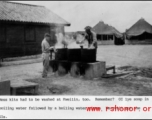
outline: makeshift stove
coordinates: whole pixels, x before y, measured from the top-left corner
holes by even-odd
[[[79,34],[78,33],[76,39],[68,39],[64,37],[65,36],[60,33],[58,34],[57,35],[57,42],[55,46],[55,47],[57,51],[55,54],[55,60],[50,60],[50,67],[51,67],[53,72],[60,76],[65,75],[70,73],[71,76],[76,77],[82,76],[87,79],[101,78],[104,74],[105,75],[107,70],[110,70],[114,68],[112,67],[110,67],[106,68],[106,62],[104,61],[97,61],[96,58],[96,52],[97,52],[95,48],[88,48],[88,42],[83,35]],[[62,47],[64,46],[63,43],[67,43],[66,46],[67,44],[66,48]]]
[[[76,48],[71,49],[65,48],[59,48],[61,49],[57,49],[57,51],[55,55],[55,60],[50,60],[50,66],[54,72],[60,76],[66,75],[66,74],[70,73],[70,75],[74,77],[78,77],[82,76],[86,79],[90,79],[99,78],[106,74],[106,62],[102,61],[97,61],[96,58],[96,49],[92,49]]]

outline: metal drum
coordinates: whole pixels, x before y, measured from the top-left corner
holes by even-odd
[[[59,48],[61,49],[56,49],[57,51],[55,54],[55,60],[67,60],[67,48]]]
[[[68,61],[73,62],[81,62],[81,49],[79,48],[77,49],[68,49],[68,53],[67,51],[68,55]]]
[[[81,58],[82,62],[87,63],[97,62],[96,61],[96,49],[81,49]]]

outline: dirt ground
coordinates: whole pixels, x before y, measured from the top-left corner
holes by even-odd
[[[82,78],[74,78],[69,75],[69,74],[65,76],[59,76],[53,75],[50,71],[47,79],[43,79],[41,78],[42,68],[42,63],[38,62],[38,63],[27,64],[21,65],[16,65],[0,67],[0,76],[4,79],[14,80],[17,79],[24,79],[33,82],[39,83],[39,86],[38,95],[95,95],[112,96],[110,95],[117,96],[151,96],[152,94],[152,46],[148,45],[147,46],[143,45],[127,46],[112,46],[109,45],[105,46],[99,46],[98,51],[98,55],[97,59],[101,61],[106,61],[106,64],[109,64],[116,65],[117,69],[117,71],[134,71],[134,73],[123,78],[124,77],[114,78],[102,78],[94,80],[86,80]]]
[[[105,45],[103,46],[99,46],[98,50],[98,54],[97,59],[100,60],[106,61],[107,64],[113,64],[119,66],[117,65],[124,66],[128,66],[145,67],[152,67],[152,45],[131,45],[115,46],[109,45]]]

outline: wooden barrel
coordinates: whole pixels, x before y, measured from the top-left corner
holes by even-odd
[[[96,49],[81,49],[81,58],[82,62],[87,63],[97,62],[96,61]]]
[[[81,49],[79,48],[77,49],[68,49],[68,53],[67,51],[68,55],[68,61],[73,62],[80,62],[81,60]]]
[[[58,51],[55,53],[55,60],[67,60],[67,48],[61,48],[56,50]]]

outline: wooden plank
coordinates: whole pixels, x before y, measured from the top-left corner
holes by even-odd
[[[128,77],[129,76],[139,73],[141,71],[135,71],[137,72],[131,71],[129,71],[128,74],[127,74],[123,76],[118,77],[119,79],[123,79]]]
[[[114,75],[116,73],[115,66],[106,66],[106,71],[113,70]]]
[[[17,91],[20,89],[29,89],[29,88],[34,90],[34,94],[36,94],[38,91],[38,85],[39,84],[30,82],[23,80],[12,80],[11,83],[11,94],[13,95],[17,95]]]
[[[124,76],[130,73],[131,72],[125,72],[121,73],[111,74],[106,74],[101,77],[103,78],[118,78],[122,76]]]
[[[11,88],[19,88],[32,87],[39,86],[37,85],[39,84],[30,82],[23,80],[12,80],[11,83]]]
[[[37,94],[38,90],[38,86],[33,86],[35,87],[31,87],[17,88],[11,88],[11,95],[19,95],[17,94],[22,95],[33,94],[33,95]],[[27,93],[27,91],[28,91],[28,92]]]

